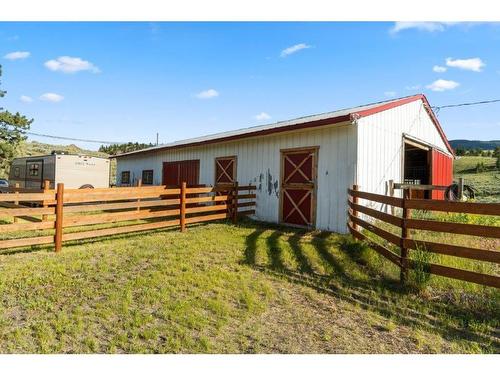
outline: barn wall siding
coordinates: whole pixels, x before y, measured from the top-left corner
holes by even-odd
[[[240,184],[253,184],[257,185],[256,212],[255,219],[277,223],[279,218],[280,166],[280,149],[319,146],[316,224],[318,229],[346,232],[347,188],[354,183],[354,176],[356,153],[356,128],[349,124],[340,125],[335,125],[305,132],[285,133],[273,136],[167,151],[162,151],[152,154],[118,158],[117,173],[118,183],[122,171],[130,171],[133,182],[140,178],[143,169],[154,169],[154,184],[159,185],[162,181],[162,162],[167,161],[175,161],[193,159],[200,159],[200,184],[214,185],[215,175],[215,157],[237,155],[237,178]]]
[[[447,155],[451,156],[447,150],[446,146],[421,101],[416,101],[400,106],[358,120],[358,149],[357,182],[361,190],[382,194],[388,194],[388,181],[392,179],[396,182],[402,182],[403,176],[403,135],[405,134],[430,144],[441,150]],[[396,191],[396,194],[401,196],[401,191]]]

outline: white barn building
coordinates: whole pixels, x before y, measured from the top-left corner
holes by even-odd
[[[424,94],[407,97],[281,122],[179,141],[142,150],[117,155],[117,185],[133,185],[141,178],[142,184],[167,185],[178,185],[184,180],[190,185],[220,185],[238,181],[240,185],[252,184],[257,186],[256,210],[255,219],[269,222],[296,225],[345,233],[347,229],[347,189],[357,183],[362,190],[387,195],[388,181],[402,182],[410,180],[416,183],[445,185],[452,182],[452,170],[453,152]]]

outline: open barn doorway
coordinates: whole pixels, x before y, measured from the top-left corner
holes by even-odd
[[[413,141],[405,139],[404,142],[404,184],[428,185],[431,184],[431,173],[432,153],[430,148]],[[412,190],[411,198],[425,199],[430,198],[429,191],[421,190]]]

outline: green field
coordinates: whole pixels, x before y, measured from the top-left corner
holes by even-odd
[[[118,353],[278,353],[391,353],[450,352],[461,353],[500,352],[498,332],[499,291],[481,287],[480,293],[445,287],[433,287],[420,291],[399,287],[398,270],[373,252],[365,253],[362,247],[343,235],[295,230],[248,222],[236,226],[220,223],[189,228],[187,234],[172,230],[65,245],[61,254],[53,254],[49,248],[2,252],[0,256],[0,352],[33,353],[80,353],[95,352]]]
[[[469,156],[464,156],[454,161],[454,178],[463,177],[464,179],[464,183],[472,186],[476,192],[478,201],[487,202],[500,202],[500,172],[495,167],[496,158],[491,157]],[[484,163],[485,167],[485,172],[476,173],[476,165],[479,163]]]

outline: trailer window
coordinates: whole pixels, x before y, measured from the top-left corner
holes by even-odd
[[[39,172],[39,164],[31,164],[29,168],[29,175],[32,176],[38,176]]]
[[[123,171],[121,174],[121,184],[130,184],[130,171]]]
[[[20,177],[20,167],[14,167],[14,177]]]
[[[154,176],[153,170],[143,170],[142,173],[142,184],[148,185],[152,185],[153,183],[153,174]]]

